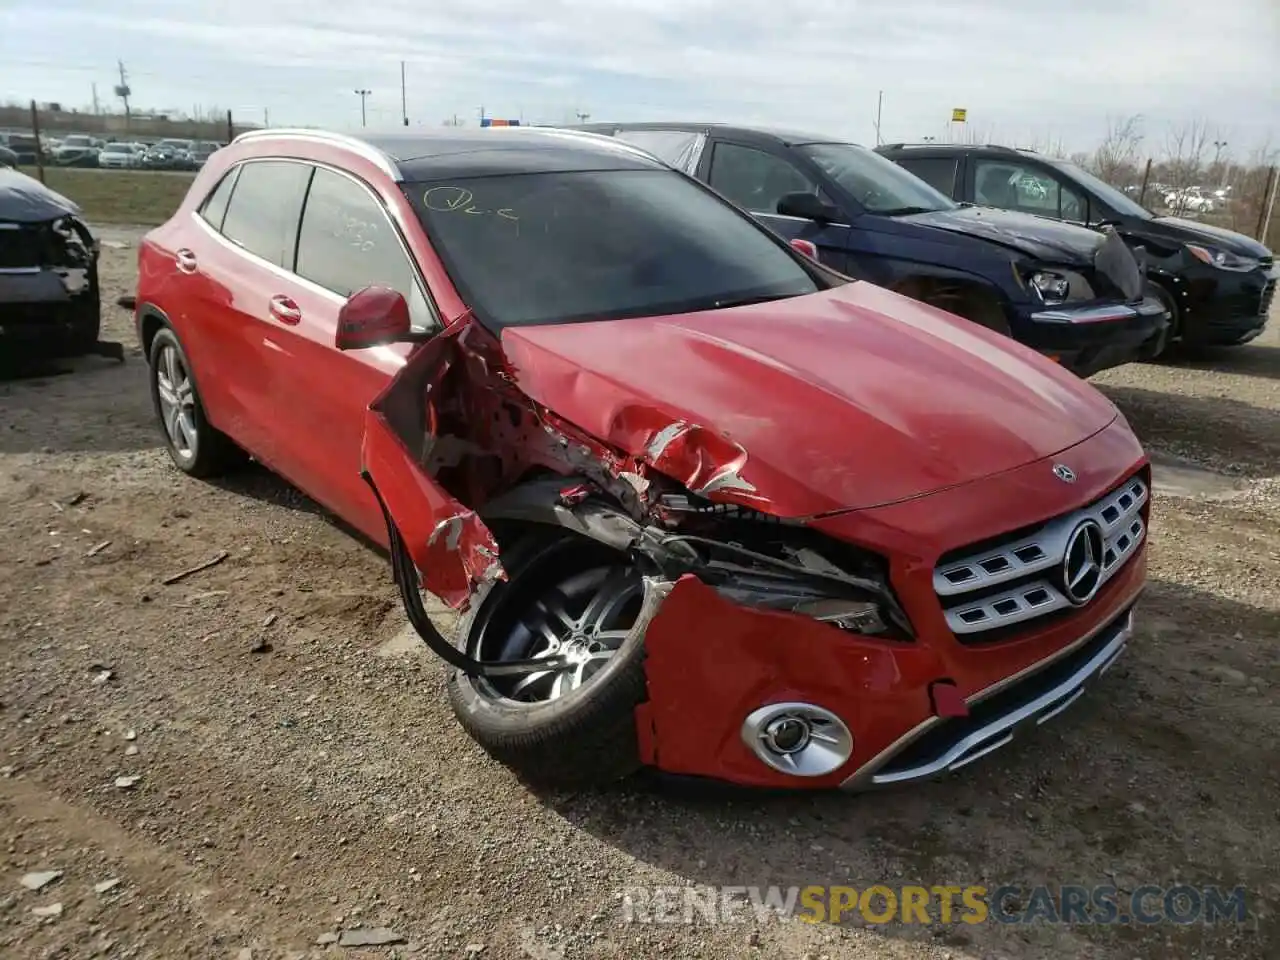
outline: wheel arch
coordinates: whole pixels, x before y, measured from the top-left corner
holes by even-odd
[[[160,308],[149,302],[137,304],[135,315],[135,321],[144,356],[149,361],[151,346],[157,333],[165,327],[172,329],[172,325],[167,315]]]

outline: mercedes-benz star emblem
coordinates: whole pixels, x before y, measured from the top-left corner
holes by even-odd
[[[1053,472],[1056,477],[1062,481],[1068,483],[1073,483],[1077,478],[1076,473],[1069,467],[1064,464],[1058,463],[1053,466]]]
[[[1066,596],[1074,605],[1084,605],[1093,598],[1101,584],[1105,545],[1101,528],[1095,520],[1085,520],[1074,528],[1068,538],[1062,568],[1062,584]]]

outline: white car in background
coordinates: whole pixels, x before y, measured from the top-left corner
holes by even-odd
[[[98,156],[98,165],[103,168],[128,169],[137,168],[140,164],[140,154],[137,146],[130,143],[108,143],[100,152]]]

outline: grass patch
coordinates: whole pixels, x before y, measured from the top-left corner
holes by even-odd
[[[80,205],[87,220],[94,224],[111,223],[158,225],[168,219],[179,206],[192,182],[195,173],[160,171],[114,170],[47,167],[45,171],[45,184]],[[31,166],[23,171],[34,177],[37,171]]]

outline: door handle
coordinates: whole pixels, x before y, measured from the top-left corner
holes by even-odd
[[[177,268],[182,272],[190,274],[195,272],[197,268],[197,261],[195,253],[188,249],[184,248],[176,251],[175,257]]]
[[[281,295],[277,295],[271,298],[269,307],[271,315],[280,322],[290,325],[295,325],[299,323],[302,317],[301,310],[291,298]]]

